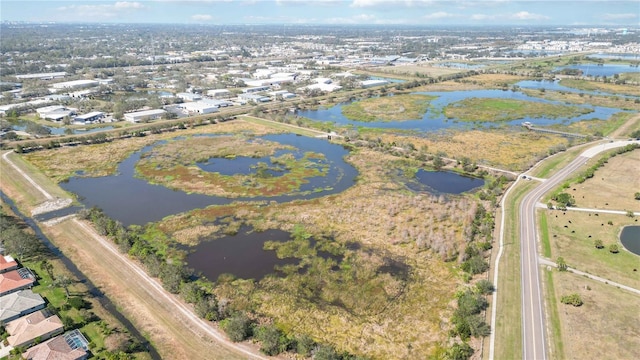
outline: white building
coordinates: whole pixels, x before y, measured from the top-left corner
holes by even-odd
[[[248,93],[238,94],[239,101],[242,103],[252,102],[255,103],[262,103],[271,101],[272,100],[268,97],[260,95]]]
[[[98,121],[103,118],[104,118],[104,114],[103,112],[95,111],[96,112],[91,112],[83,115],[79,115],[74,118],[74,123],[81,124],[94,123],[92,122]]]
[[[190,114],[206,114],[213,113],[218,111],[218,106],[208,103],[200,101],[195,102],[191,102],[180,104],[179,107],[185,110]]]
[[[269,86],[260,86],[256,87],[252,87],[244,89],[241,91],[245,94],[250,94],[267,91],[271,89],[270,88]]]
[[[365,81],[361,81],[360,84],[362,88],[367,88],[385,85],[389,83],[389,81],[383,80],[363,80]]]
[[[285,90],[281,90],[279,91],[275,91],[267,93],[274,99],[287,99],[291,98],[296,97],[296,95]]]
[[[155,120],[160,118],[167,112],[162,109],[154,109],[152,110],[148,110],[129,113],[124,114],[125,120],[130,122],[137,123],[142,121],[146,121]]]
[[[176,96],[177,97],[185,101],[189,101],[193,102],[195,101],[202,100],[202,96],[198,94],[185,92],[181,92],[183,93],[177,93]]]
[[[53,79],[62,78],[66,76],[68,74],[65,72],[53,72],[51,73],[46,73],[28,74],[16,75],[17,80],[18,79],[32,79],[49,80]]]
[[[208,96],[219,99],[222,98],[229,98],[231,97],[231,93],[229,90],[225,89],[213,89],[207,91],[207,96]]]
[[[98,86],[100,82],[93,80],[76,80],[72,81],[64,82],[53,84],[52,83],[52,88],[56,90],[67,89],[73,89],[91,87]]]

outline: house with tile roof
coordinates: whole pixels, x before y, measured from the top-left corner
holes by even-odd
[[[7,255],[0,255],[0,273],[2,273],[17,269],[18,268],[18,264],[11,256]]]
[[[6,323],[31,313],[44,308],[46,304],[44,299],[38,294],[34,293],[29,289],[27,289],[5,295],[0,297],[0,324]]]
[[[87,359],[88,355],[87,350],[88,342],[78,330],[74,330],[32,347],[22,354],[22,358],[29,360],[82,360]]]
[[[9,345],[13,347],[28,346],[32,345],[36,339],[42,340],[46,340],[54,336],[63,332],[63,324],[59,317],[55,315],[50,316],[46,310],[41,310],[28,315],[24,316],[10,322],[5,325],[5,329],[10,335],[7,339]]]
[[[3,273],[0,273],[0,296],[6,295],[14,292],[32,287],[35,281],[35,276],[29,269],[25,268],[18,269]]]

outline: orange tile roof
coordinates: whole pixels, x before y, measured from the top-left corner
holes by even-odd
[[[19,267],[16,261],[10,256],[6,255],[7,256],[0,255],[0,273]]]
[[[17,289],[25,288],[29,286],[36,281],[32,278],[22,278],[17,270],[13,270],[5,273],[0,273],[0,295],[5,295],[3,294],[9,293]]]

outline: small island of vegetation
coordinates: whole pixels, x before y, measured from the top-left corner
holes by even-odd
[[[463,121],[478,121],[482,122],[507,121],[522,119],[527,117],[534,118],[569,118],[589,113],[593,111],[592,109],[576,106],[571,106],[510,99],[490,98],[467,98],[449,105],[444,110],[445,116]]]
[[[349,104],[342,107],[342,112],[345,117],[353,121],[368,122],[381,122],[402,121],[419,119],[423,117],[430,105],[430,101],[437,97],[433,96],[416,94],[405,94],[401,95],[371,98]]]

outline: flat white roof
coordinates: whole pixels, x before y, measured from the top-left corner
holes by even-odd
[[[95,111],[96,112],[91,112],[83,115],[79,115],[74,118],[78,119],[88,119],[93,117],[105,115],[104,114],[103,112]]]
[[[166,111],[162,109],[153,109],[151,110],[147,110],[135,112],[128,113],[124,114],[126,116],[133,117],[150,116],[164,114]]]
[[[61,89],[62,88],[81,86],[88,85],[92,85],[96,86],[99,84],[98,81],[92,80],[76,80],[72,81],[64,82],[53,84],[53,88]]]

